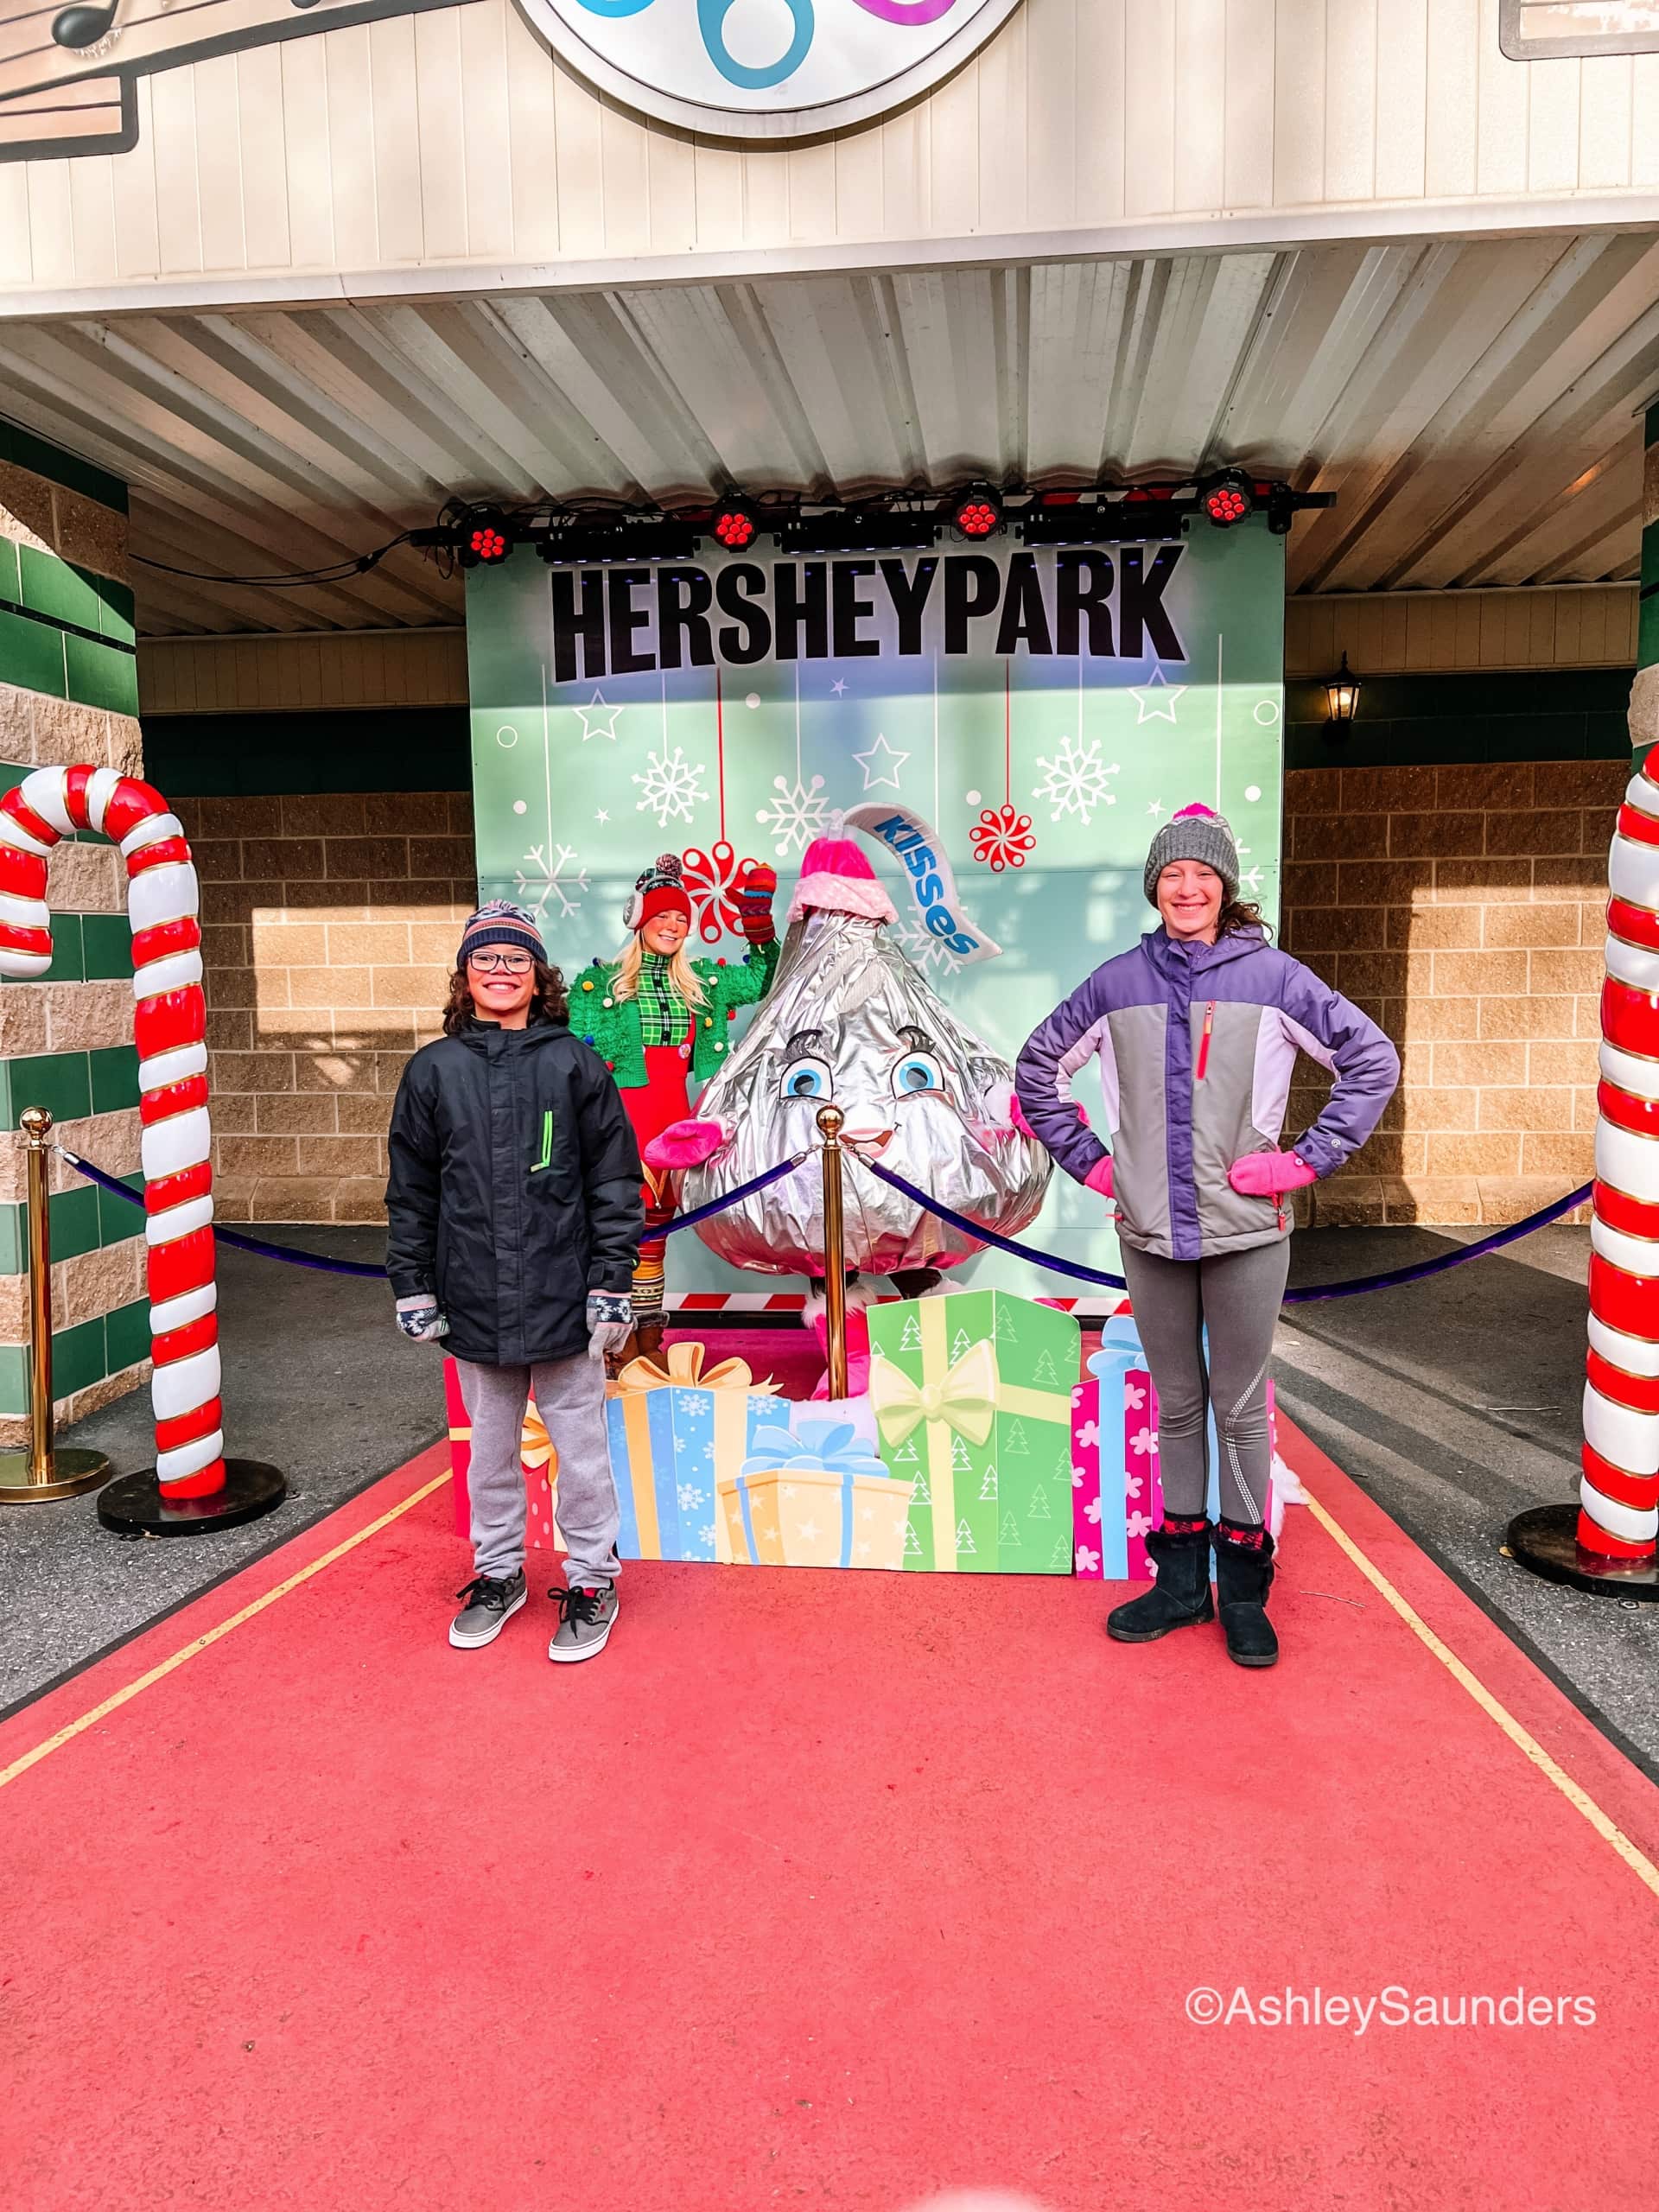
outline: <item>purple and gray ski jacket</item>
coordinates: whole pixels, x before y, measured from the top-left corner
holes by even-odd
[[[1019,1058],[1014,1087],[1028,1124],[1063,1169],[1081,1182],[1109,1150],[1119,1237],[1134,1249],[1182,1262],[1253,1248],[1288,1233],[1288,1211],[1282,1201],[1237,1192],[1228,1181],[1228,1168],[1244,1154],[1277,1148],[1298,1049],[1335,1072],[1337,1082],[1323,1110],[1294,1150],[1321,1178],[1338,1168],[1370,1136],[1399,1082],[1395,1048],[1370,1018],[1257,931],[1227,933],[1214,946],[1171,940],[1161,924],[1132,949],[1103,963],[1030,1036]],[[1101,1059],[1109,1145],[1085,1125],[1070,1093],[1075,1076],[1096,1052]]]

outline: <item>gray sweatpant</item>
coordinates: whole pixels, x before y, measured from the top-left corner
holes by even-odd
[[[495,1580],[510,1579],[524,1566],[527,1504],[520,1450],[524,1416],[531,1391],[557,1454],[556,1518],[569,1547],[564,1572],[572,1587],[614,1580],[620,1569],[616,1547],[620,1513],[603,1413],[605,1376],[601,1363],[582,1355],[531,1365],[491,1366],[457,1360],[461,1392],[472,1427],[469,1487],[475,1574]]]
[[[1159,1444],[1166,1509],[1184,1517],[1204,1512],[1207,1486],[1206,1418],[1213,1404],[1220,1454],[1219,1503],[1224,1517],[1252,1525],[1262,1522],[1271,1463],[1266,1393],[1274,1332],[1288,1274],[1289,1236],[1271,1243],[1195,1262],[1172,1261],[1120,1246],[1135,1319],[1159,1398]],[[1203,1333],[1207,1324],[1209,1357],[1206,1370]]]

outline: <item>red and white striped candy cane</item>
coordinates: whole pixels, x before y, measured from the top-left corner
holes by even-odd
[[[1650,1558],[1659,1528],[1659,785],[1639,771],[1628,785],[1610,850],[1605,982],[1603,986],[1590,1274],[1590,1318],[1578,1541],[1611,1560]]]
[[[102,832],[118,843],[125,861],[134,963],[135,1029],[142,1094],[141,1109],[158,1486],[164,1498],[211,1496],[225,1484],[217,1320],[207,1066],[197,878],[181,824],[153,786],[111,769],[75,766],[38,769],[0,799],[0,974],[22,979],[44,975],[51,962],[50,914],[45,899],[48,854],[63,836],[79,830]]]

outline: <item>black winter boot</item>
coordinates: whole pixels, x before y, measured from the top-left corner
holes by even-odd
[[[1274,1578],[1274,1542],[1266,1528],[1239,1523],[1223,1518],[1214,1532],[1217,1597],[1229,1656],[1239,1666],[1263,1669],[1275,1664],[1279,1655],[1278,1639],[1265,1610],[1267,1595]]]
[[[1191,1517],[1166,1516],[1162,1528],[1147,1533],[1145,1546],[1157,1565],[1157,1579],[1149,1592],[1112,1610],[1105,1624],[1109,1637],[1129,1643],[1154,1641],[1179,1627],[1209,1621],[1215,1618],[1210,1584],[1210,1527],[1204,1515]]]

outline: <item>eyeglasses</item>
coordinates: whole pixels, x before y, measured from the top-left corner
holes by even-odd
[[[499,952],[483,950],[468,955],[468,966],[480,973],[501,971],[512,976],[522,976],[530,972],[533,964],[532,955],[521,951]]]

